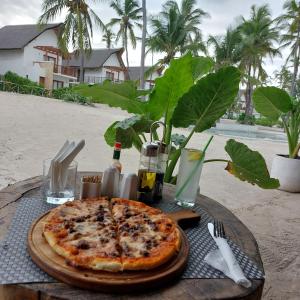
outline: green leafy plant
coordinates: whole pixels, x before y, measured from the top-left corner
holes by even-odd
[[[300,101],[289,96],[287,92],[281,89],[274,87],[260,87],[255,90],[253,94],[253,98],[254,106],[257,112],[261,113],[262,115],[270,120],[275,122],[281,119],[283,125],[286,133],[289,147],[289,158],[297,158],[299,153],[300,145],[299,139],[300,135]]]
[[[87,97],[79,94],[74,91],[73,88],[59,88],[61,89],[56,89],[52,91],[52,97],[56,99],[60,99],[65,101],[70,102],[78,103],[84,105],[91,105],[91,97]]]
[[[166,126],[164,137],[164,142],[171,147],[165,178],[166,182],[175,183],[176,177],[174,170],[183,148],[187,146],[192,136],[210,128],[217,120],[221,118],[234,101],[238,92],[240,80],[240,73],[236,67],[224,67],[213,73],[208,73],[212,70],[213,64],[205,69],[197,67],[207,65],[208,59],[204,57],[194,57],[189,53],[180,58],[171,60],[169,68],[165,71],[163,76],[155,80],[155,86],[150,94],[147,103],[140,98],[140,93],[132,83],[115,84],[111,83],[105,86],[97,86],[98,96],[94,93],[94,100],[115,107],[119,107],[136,115],[122,121],[116,122],[110,125],[105,134],[105,141],[112,146],[116,139],[123,143],[124,148],[129,148],[133,146],[139,151],[142,143],[146,141],[146,137],[150,130],[150,124],[154,121],[163,119]],[[231,159],[211,159],[203,162],[222,162],[227,164],[226,170],[238,178],[264,188],[277,188],[279,184],[278,180],[270,178],[264,159],[258,152],[250,150],[246,145],[230,139],[225,148]],[[187,136],[172,133],[174,127],[191,128]],[[155,129],[153,135],[154,139],[158,139],[158,135]]]
[[[237,122],[241,124],[254,125],[255,123],[255,116],[251,115],[251,116],[244,114],[246,113],[242,113],[238,115]]]
[[[39,96],[43,96],[45,93],[45,89],[40,85],[26,78],[20,76],[15,73],[9,71],[4,74],[3,79],[5,81],[5,85],[3,84],[1,85],[1,89],[6,91],[17,92],[23,94],[30,94]]]
[[[255,124],[257,125],[271,127],[275,126],[280,127],[282,128],[283,126],[282,122],[280,120],[274,121],[271,120],[267,118],[263,117],[261,118],[259,118],[255,119]]]

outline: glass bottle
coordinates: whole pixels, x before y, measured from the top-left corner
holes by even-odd
[[[166,170],[168,159],[168,146],[163,142],[159,141],[155,141],[159,148],[158,153],[158,159],[157,172],[155,185],[154,196],[154,201],[160,201],[162,198],[163,185],[165,172]]]
[[[150,204],[154,202],[154,197],[155,183],[157,174],[158,158],[158,153],[159,147],[156,143],[150,142],[146,142],[142,146],[139,165],[138,176],[138,190],[137,192],[138,200],[145,203]]]
[[[115,142],[113,156],[113,160],[111,166],[117,168],[121,174],[122,168],[122,163],[121,165],[120,160],[121,146],[122,146],[120,142]]]

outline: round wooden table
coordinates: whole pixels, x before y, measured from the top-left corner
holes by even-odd
[[[164,287],[142,293],[128,294],[111,294],[88,291],[74,288],[62,283],[43,283],[0,285],[0,299],[11,300],[49,300],[68,299],[72,300],[113,299],[158,299],[162,300],[167,299],[185,299],[189,300],[198,299],[260,299],[261,297],[264,284],[264,280],[252,280],[252,287],[248,289],[238,286],[229,279],[180,279]],[[201,207],[214,217],[222,221],[226,224],[226,231],[229,237],[263,270],[263,266],[259,252],[257,242],[252,234],[243,223],[228,210],[217,202],[203,195],[199,195],[197,200]],[[9,226],[11,220],[18,204],[18,200],[23,196],[32,196],[37,197],[41,195],[42,176],[38,176],[14,184],[7,187],[0,191],[0,241],[4,238]],[[164,198],[172,200],[174,197],[174,186],[165,183],[164,190]],[[97,173],[85,172],[80,172],[78,178],[84,175]]]

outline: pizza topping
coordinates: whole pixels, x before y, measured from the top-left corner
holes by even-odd
[[[151,254],[147,251],[144,251],[141,253],[144,257],[147,257]]]
[[[81,249],[85,249],[85,250],[90,248],[90,245],[88,241],[84,240],[80,240],[77,245],[77,248]]]
[[[104,244],[109,242],[109,240],[110,239],[101,237],[100,240],[100,242]]]
[[[104,215],[102,214],[98,214],[96,218],[96,221],[101,222],[105,221],[104,220]]]
[[[73,233],[77,231],[73,228],[75,227],[70,227],[69,229],[69,233]]]
[[[83,222],[85,221],[86,217],[82,216],[78,217],[77,217],[73,219],[74,221],[78,223]]]
[[[77,232],[77,233],[74,234],[73,238],[74,240],[78,239],[82,237],[82,234]]]

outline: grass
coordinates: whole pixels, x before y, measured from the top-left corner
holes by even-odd
[[[94,103],[101,103],[100,99],[106,96],[107,96],[107,92],[105,90],[101,89],[99,85],[94,85],[90,86],[85,84],[83,84],[73,87],[73,91],[77,93],[82,96],[91,98],[91,101]]]

